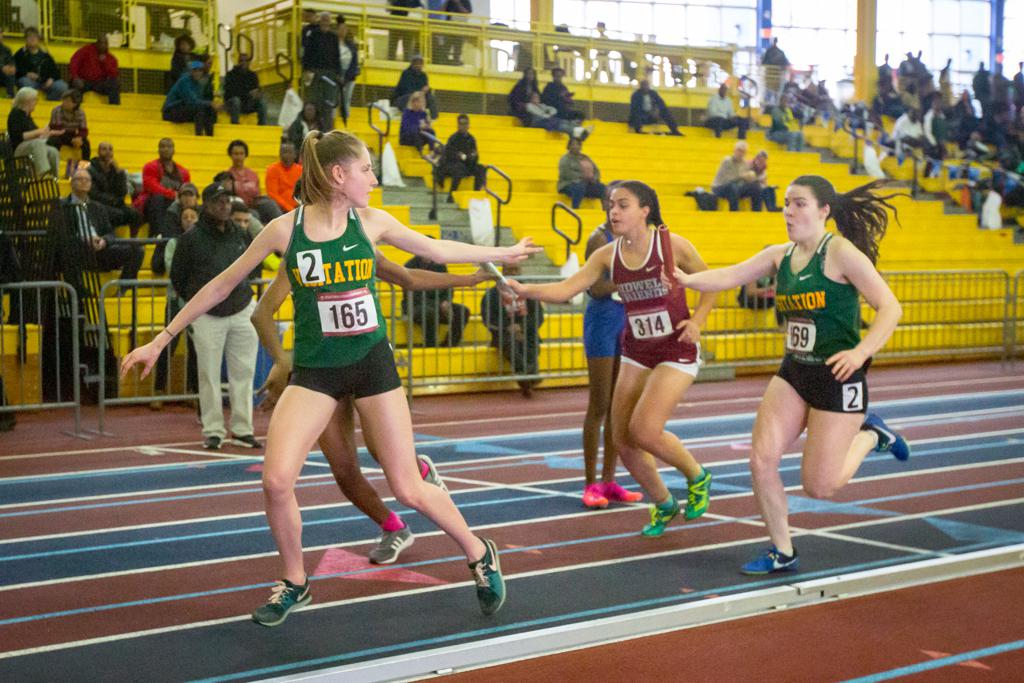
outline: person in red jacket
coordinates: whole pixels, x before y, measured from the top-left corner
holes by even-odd
[[[101,35],[93,44],[85,45],[72,55],[69,66],[72,87],[80,92],[91,90],[108,97],[108,102],[113,105],[120,105],[120,87],[118,79],[118,61],[109,50],[107,35]]]
[[[173,159],[175,149],[173,140],[164,137],[158,144],[159,158],[145,164],[142,171],[143,189],[133,203],[134,207],[142,212],[149,227],[149,237],[163,236],[169,232],[166,223],[167,208],[176,199],[179,188],[184,184],[190,182],[190,175],[188,170],[176,163]]]

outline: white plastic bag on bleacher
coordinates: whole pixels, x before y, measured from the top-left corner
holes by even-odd
[[[293,88],[288,88],[284,95],[278,118],[278,125],[284,129],[288,129],[302,110],[303,106],[302,98],[298,94]]]
[[[383,151],[381,161],[381,182],[383,186],[392,187],[405,187],[400,171],[395,152],[390,142],[386,142]]]
[[[880,161],[874,145],[870,144],[865,144],[863,151],[863,164],[866,172],[874,178],[883,179],[887,177],[880,165]]]
[[[474,244],[481,246],[493,246],[494,240],[494,224],[490,199],[475,198],[470,200],[468,207],[472,240]]]
[[[580,270],[580,265],[578,257],[575,252],[571,252],[567,260],[560,268],[560,276],[563,280],[569,278]],[[584,295],[582,292],[572,298],[571,303],[577,305],[581,305],[584,300]]]
[[[1003,228],[1001,210],[1002,197],[995,191],[989,190],[983,203],[981,211],[980,222],[981,229],[992,229],[997,230]]]

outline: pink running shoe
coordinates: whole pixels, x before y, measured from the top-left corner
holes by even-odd
[[[634,503],[643,500],[643,494],[639,492],[633,492],[625,489],[616,482],[603,482],[602,489],[603,495],[608,501],[617,502]]]
[[[598,482],[585,487],[584,493],[582,498],[584,506],[591,509],[602,509],[608,507],[609,501],[602,493],[602,485]]]

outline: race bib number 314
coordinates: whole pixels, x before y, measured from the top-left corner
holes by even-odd
[[[672,331],[671,321],[668,311],[664,309],[630,314],[628,318],[634,338],[640,340],[656,339],[670,335]]]
[[[322,333],[326,336],[346,336],[371,332],[376,330],[379,324],[373,298],[368,289],[364,287],[352,291],[331,293],[320,293],[317,297],[317,305],[321,323]]]

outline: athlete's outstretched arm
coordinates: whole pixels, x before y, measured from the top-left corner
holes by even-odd
[[[160,334],[147,344],[132,351],[123,359],[121,366],[121,377],[125,376],[134,365],[142,363],[143,367],[142,377],[146,377],[161,352],[174,336],[184,331],[187,326],[226,298],[243,279],[248,277],[271,252],[285,253],[293,222],[290,212],[270,222],[236,261],[196,293]]]
[[[837,262],[843,275],[876,311],[876,315],[867,332],[856,347],[835,354],[826,360],[838,380],[844,381],[884,346],[893,334],[902,315],[902,307],[892,291],[870,260],[853,244],[845,240],[837,241],[837,248],[830,252]]]
[[[568,301],[576,295],[588,289],[601,279],[609,268],[611,255],[613,252],[614,242],[598,250],[587,260],[579,271],[565,280],[553,283],[537,284],[525,284],[513,279],[508,280],[509,285],[518,296],[550,303],[559,303]]]
[[[377,277],[382,281],[397,285],[404,289],[413,291],[422,290],[445,289],[453,287],[471,287],[482,282],[493,279],[491,275],[481,268],[471,274],[463,274],[441,273],[419,269],[408,269],[389,260],[378,251],[376,257]]]
[[[675,274],[677,281],[688,288],[704,292],[718,292],[731,289],[775,273],[779,262],[789,245],[774,245],[761,251],[745,261],[732,266],[707,270],[696,273],[687,273],[677,267]]]
[[[369,219],[364,222],[373,241],[382,241],[414,254],[425,257],[437,263],[479,263],[489,261],[495,261],[505,263],[518,263],[532,254],[540,252],[542,248],[533,245],[531,237],[524,238],[512,247],[485,247],[449,240],[438,240],[432,239],[409,228],[384,211],[372,208],[360,211]]]

